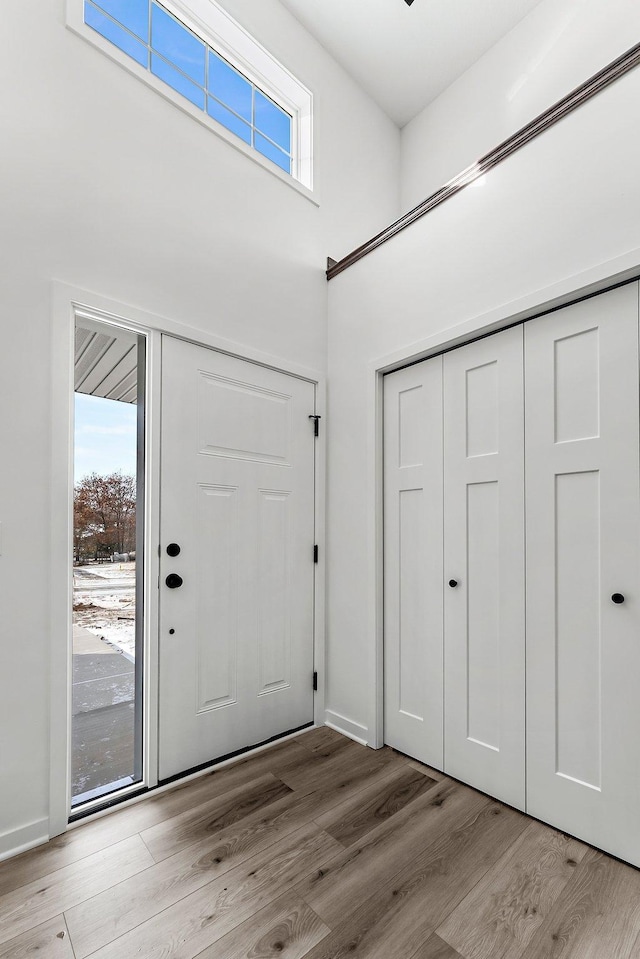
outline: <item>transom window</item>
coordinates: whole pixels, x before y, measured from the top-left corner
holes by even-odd
[[[153,0],[79,0],[83,7],[69,14],[69,25],[123,62],[157,88],[157,81],[179,95],[165,94],[191,113],[201,111],[203,121],[214,127],[218,124],[238,141],[307,187],[311,188],[311,95],[255,41],[219,7],[208,0],[207,9],[197,0],[192,5],[196,16],[182,15],[181,3]],[[217,29],[209,35],[198,28],[202,22],[197,13],[212,15]],[[255,48],[258,70],[242,69]],[[220,27],[229,35],[220,42]],[[240,49],[234,58],[233,40]],[[105,49],[104,40],[115,52]],[[81,12],[82,24],[77,23]]]

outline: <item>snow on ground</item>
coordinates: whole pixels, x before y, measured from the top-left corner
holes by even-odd
[[[135,661],[135,562],[111,564],[93,564],[73,568],[73,622],[103,638],[119,650],[131,661]]]
[[[121,580],[134,585],[135,583],[135,562],[130,562],[126,563],[102,563],[90,564],[74,567],[74,581],[82,581],[83,578],[93,578],[97,576],[101,579],[109,581],[116,580]]]

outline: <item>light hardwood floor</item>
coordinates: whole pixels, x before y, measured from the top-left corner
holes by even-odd
[[[83,826],[0,866],[0,959],[40,956],[49,959],[272,959],[580,959],[640,959],[640,872],[387,748],[375,752],[321,727],[257,755]]]

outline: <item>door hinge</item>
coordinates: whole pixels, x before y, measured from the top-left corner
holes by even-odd
[[[318,545],[314,545],[313,550],[313,559],[315,565],[319,562],[319,549]]]
[[[314,434],[317,438],[319,435],[319,421],[321,416],[317,414],[310,414],[308,418],[314,420]]]
[[[318,675],[317,671],[313,671],[313,690],[317,692],[318,686]]]

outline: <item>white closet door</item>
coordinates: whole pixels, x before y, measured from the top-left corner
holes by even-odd
[[[634,283],[526,324],[527,606],[528,812],[640,866],[640,692],[640,518],[638,440],[638,286]]]
[[[444,504],[445,652],[445,771],[520,809],[525,802],[524,598],[523,328],[516,327],[447,354],[444,360]]]
[[[438,357],[386,376],[384,382],[384,463],[385,623],[384,669],[385,681],[385,742],[427,764],[441,769],[443,758],[442,511],[442,358]]]

